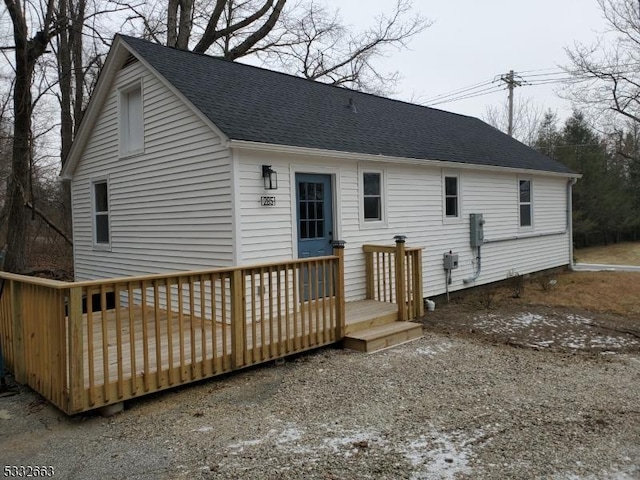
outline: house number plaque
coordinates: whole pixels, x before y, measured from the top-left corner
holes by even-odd
[[[275,206],[276,202],[276,197],[274,196],[261,196],[260,203],[261,201],[261,206]]]

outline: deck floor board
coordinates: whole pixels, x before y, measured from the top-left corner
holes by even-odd
[[[88,321],[86,313],[83,318],[84,330],[84,385],[87,389],[100,387],[107,383],[139,377],[151,376],[176,368],[190,369],[193,364],[210,372],[230,371],[223,366],[229,363],[228,358],[231,354],[233,337],[230,325],[189,315],[180,317],[177,313],[159,309],[157,319],[153,307],[149,306],[145,312],[139,307],[120,308],[120,342],[118,342],[115,310],[106,311],[104,322],[100,311],[92,314],[92,348],[89,348]],[[269,320],[253,322],[250,315],[245,326],[245,359],[250,364],[259,363],[337,341],[334,328],[329,325],[329,314],[323,325],[322,302],[318,309],[312,308]],[[397,311],[396,305],[370,300],[346,302],[346,324],[353,324]],[[102,337],[103,324],[107,330],[106,343]],[[328,299],[325,305],[327,310],[334,307]],[[147,331],[147,342],[142,341]],[[106,344],[107,358],[103,357]],[[133,325],[133,349],[131,333]]]

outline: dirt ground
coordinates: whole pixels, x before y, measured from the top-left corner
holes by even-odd
[[[469,294],[452,297],[448,304],[444,296],[438,299],[436,310],[425,316],[423,322],[427,330],[483,339],[515,346],[569,353],[607,354],[624,353],[640,353],[640,273],[616,272],[558,272],[528,279],[514,279],[499,285],[484,286]]]
[[[640,266],[640,242],[625,242],[606,246],[589,247],[575,250],[574,255],[576,262],[594,264],[625,265]]]

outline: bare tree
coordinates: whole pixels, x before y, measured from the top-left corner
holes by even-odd
[[[382,14],[375,18],[372,26],[362,31],[355,31],[344,23],[337,11],[331,11],[321,4],[313,0],[289,3],[285,0],[219,0],[212,2],[189,0],[167,0],[166,30],[163,26],[157,3],[147,3],[143,9],[131,5],[132,16],[128,19],[132,24],[141,23],[144,36],[162,44],[164,37],[168,45],[233,60],[256,54],[266,66],[315,80],[377,93],[388,93],[398,79],[398,73],[381,73],[375,64],[376,60],[387,53],[390,48],[402,49],[407,47],[410,40],[430,26],[431,22],[414,11],[411,0],[397,0],[390,14]]]
[[[602,34],[598,41],[591,45],[575,44],[573,48],[566,48],[570,63],[565,69],[576,79],[581,81],[573,84],[568,91],[568,96],[575,102],[588,110],[592,114],[600,115],[613,113],[614,118],[624,118],[640,123],[640,3],[636,0],[597,0],[608,26],[606,32]]]
[[[407,48],[410,40],[430,26],[432,22],[418,14],[414,13],[411,0],[397,0],[390,14],[381,14],[376,17],[373,24],[363,31],[354,31],[346,25],[340,17],[339,11],[329,11],[326,7],[312,1],[300,7],[298,14],[286,16],[282,37],[270,46],[257,51],[266,63],[279,65],[283,69],[309,79],[381,94],[388,94],[398,80],[397,72],[386,74],[380,72],[374,62],[386,54],[389,48],[402,49]]]
[[[21,272],[25,270],[25,248],[27,217],[25,213],[25,205],[28,201],[30,170],[33,165],[32,131],[33,98],[31,90],[37,61],[45,53],[50,41],[60,31],[56,21],[54,0],[49,0],[42,6],[42,10],[34,13],[33,17],[38,18],[39,24],[35,33],[31,36],[29,29],[29,13],[25,6],[20,0],[4,0],[12,21],[15,52],[15,81],[13,87],[13,138],[11,172],[9,177],[7,190],[8,208],[8,221],[11,226],[7,235],[7,250],[4,269],[13,272]]]
[[[515,103],[514,107],[513,124],[513,137],[530,146],[534,146],[539,136],[539,131],[544,115],[544,111],[543,107],[535,103],[530,97],[520,98]],[[509,108],[507,99],[504,103],[498,106],[488,106],[482,116],[483,120],[503,132],[507,132],[508,128]]]

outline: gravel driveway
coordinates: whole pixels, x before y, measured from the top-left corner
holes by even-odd
[[[54,465],[57,478],[71,479],[214,478],[286,479],[306,478],[329,479],[380,478],[451,479],[456,478],[594,480],[604,478],[623,480],[640,478],[640,356],[634,353],[607,355],[538,351],[427,332],[423,339],[370,355],[328,348],[290,360],[282,365],[269,365],[128,403],[124,412],[108,419],[93,415],[68,418],[26,390],[14,397],[0,398],[0,457],[3,465]]]

